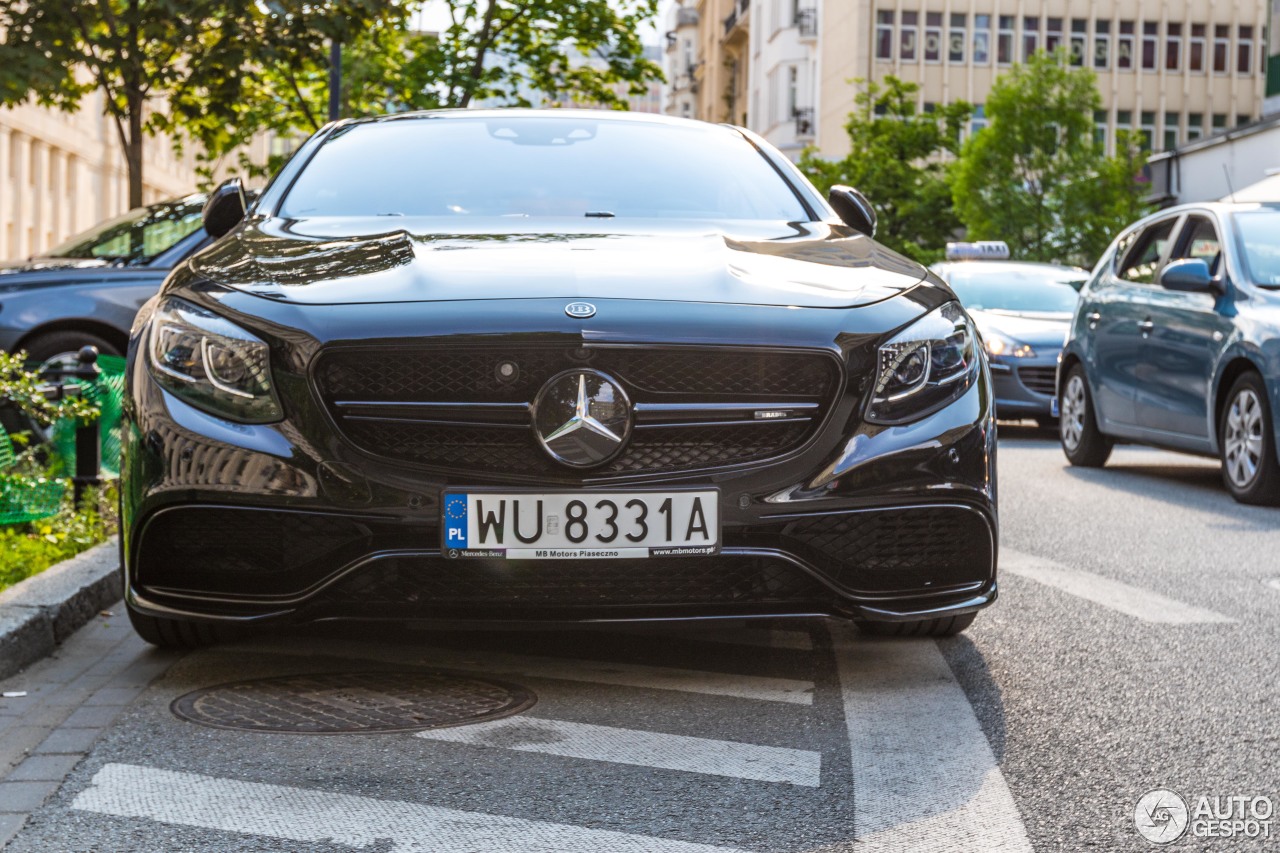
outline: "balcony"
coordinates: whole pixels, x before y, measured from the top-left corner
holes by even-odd
[[[730,13],[724,20],[724,39],[727,44],[735,43],[746,38],[747,17],[750,10],[750,0],[737,0]]]
[[[798,107],[793,110],[793,117],[795,124],[795,134],[798,139],[810,139],[814,138],[816,119],[814,107]]]
[[[795,24],[801,39],[816,39],[818,32],[818,9],[813,7],[797,8],[795,12]]]

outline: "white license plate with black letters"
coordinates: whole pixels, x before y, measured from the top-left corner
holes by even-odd
[[[633,558],[711,554],[719,550],[718,491],[632,492],[602,493],[586,492],[516,493],[458,491],[445,492],[442,502],[443,550],[448,557],[502,557],[513,559]]]

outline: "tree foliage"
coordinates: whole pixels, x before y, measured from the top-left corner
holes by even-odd
[[[882,85],[863,80],[845,127],[850,141],[850,154],[839,160],[824,160],[808,149],[797,165],[824,194],[835,184],[846,184],[863,191],[878,211],[877,239],[887,246],[926,264],[941,259],[945,242],[960,225],[952,207],[944,157],[958,152],[961,128],[972,112],[969,104],[957,101],[928,114],[915,111],[918,85],[889,75]]]
[[[1095,139],[1093,114],[1102,105],[1092,70],[1068,67],[1063,55],[1039,53],[996,78],[984,109],[991,124],[966,142],[954,167],[952,188],[956,209],[971,238],[1007,240],[1015,257],[1031,260],[1070,262],[1091,266],[1116,231],[1146,212],[1142,197],[1145,188],[1136,180],[1146,160],[1132,136],[1121,134],[1117,156],[1108,156],[1102,143]]]
[[[401,16],[384,16],[344,41],[341,91],[342,115],[358,116],[418,109],[468,106],[482,100],[527,107],[537,98],[619,107],[625,106],[625,96],[617,91],[617,83],[637,94],[662,75],[657,65],[644,58],[639,34],[641,24],[656,15],[656,0],[444,0],[450,24],[438,34],[414,31],[413,6],[400,6]],[[196,95],[178,105],[187,125],[214,157],[227,153],[264,128],[284,137],[301,137],[320,129],[327,116],[329,57],[327,43],[289,45],[291,49],[263,55],[255,73],[229,107],[233,120],[214,122],[215,106]]]

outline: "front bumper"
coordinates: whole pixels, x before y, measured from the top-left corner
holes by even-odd
[[[450,559],[440,550],[441,495],[446,488],[493,487],[537,489],[522,472],[457,475],[372,457],[342,440],[301,378],[277,377],[290,405],[289,419],[276,425],[236,425],[200,411],[158,387],[138,359],[133,359],[123,441],[124,569],[127,605],[137,613],[173,619],[287,624],[332,619],[529,622],[796,615],[829,615],[873,621],[911,620],[973,612],[996,597],[995,439],[990,379],[986,372],[954,403],[911,425],[872,428],[856,416],[861,402],[852,392],[831,411],[822,430],[796,452],[773,460],[712,470],[623,478],[645,488],[717,488],[721,496],[722,551],[716,556],[586,561]],[[605,484],[583,483],[581,489],[625,490],[617,478]]]
[[[1038,356],[1031,358],[992,357],[990,363],[998,418],[1038,418],[1057,417],[1053,406],[1057,364],[1057,353],[1050,356]]]

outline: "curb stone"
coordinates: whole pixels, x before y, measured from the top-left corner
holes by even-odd
[[[119,600],[123,593],[119,569],[117,537],[113,538],[55,565],[36,575],[0,592],[0,679],[6,678],[51,653],[55,647],[105,608]]]

